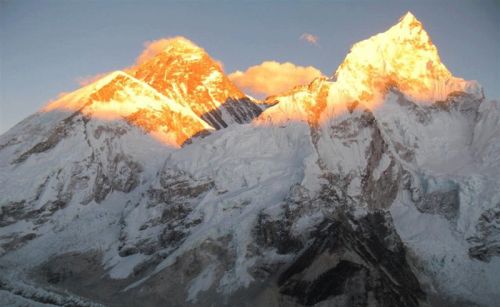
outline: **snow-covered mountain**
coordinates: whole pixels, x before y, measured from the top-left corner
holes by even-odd
[[[372,110],[382,103],[389,88],[393,87],[399,89],[411,100],[418,103],[428,103],[445,100],[451,92],[464,92],[478,97],[482,97],[482,88],[474,81],[467,81],[453,76],[441,61],[436,47],[432,42],[421,24],[411,13],[407,13],[399,22],[387,31],[355,44],[330,81],[335,82],[325,82],[324,78],[319,78],[307,86],[300,86],[287,93],[277,96],[268,98],[268,103],[279,101],[279,105],[268,110],[261,118],[277,123],[290,120],[302,120],[311,122],[326,121],[335,117],[346,109],[351,110],[359,105]]]
[[[215,128],[220,129],[234,123],[245,124],[260,114],[261,110],[253,101],[242,93],[229,79],[223,72],[219,64],[210,57],[204,50],[185,38],[177,37],[169,40],[163,51],[151,58],[130,69],[131,74],[147,83],[164,95],[189,107],[198,115]]]
[[[354,45],[333,78],[323,78],[267,100],[270,107],[263,112],[235,88],[199,47],[183,39],[176,39],[164,52],[135,68],[111,74],[56,101],[23,121],[0,137],[0,302],[4,305],[139,306],[495,306],[500,298],[500,114],[498,102],[486,100],[479,84],[454,77],[445,67],[421,23],[409,12],[391,29]],[[207,114],[221,114],[222,121]],[[243,123],[258,115],[251,123]]]
[[[41,110],[45,113],[55,111],[62,112],[76,112],[83,115],[89,119],[124,120],[130,124],[139,127],[143,130],[159,140],[173,146],[181,146],[191,138],[210,131],[214,129],[193,112],[190,108],[182,105],[162,95],[148,85],[121,71],[115,71],[93,83],[50,103]]]

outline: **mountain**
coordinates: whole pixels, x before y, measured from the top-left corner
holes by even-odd
[[[289,92],[276,97],[267,98],[270,104],[273,100],[280,101],[279,105],[266,111],[262,117],[275,123],[288,120],[319,120],[320,113],[324,119],[335,117],[337,112],[343,109],[351,109],[358,105],[371,109],[376,107],[383,101],[388,89],[394,87],[404,92],[405,96],[415,102],[428,103],[445,100],[452,92],[461,92],[468,93],[476,97],[482,97],[482,88],[474,81],[467,81],[453,76],[441,61],[437,49],[419,21],[409,12],[398,21],[398,23],[385,32],[355,44],[335,73],[330,82],[324,83],[322,77],[307,86],[300,86]]]
[[[183,144],[189,139],[197,135],[213,130],[211,126],[202,120],[188,107],[182,106],[175,101],[162,95],[148,85],[121,71],[116,71],[89,85],[72,93],[65,95],[59,99],[50,103],[41,112],[61,111],[78,112],[89,118],[97,118],[107,120],[124,120],[133,125],[139,127],[161,141],[174,146],[179,146]]]
[[[162,52],[130,69],[130,73],[139,79],[147,83],[164,95],[190,108],[199,116],[215,128],[220,129],[234,123],[246,123],[260,114],[261,110],[252,100],[244,95],[228,78],[223,72],[219,64],[211,58],[204,50],[185,38],[181,37],[169,39]]]
[[[1,305],[40,306],[44,304],[60,306],[389,306],[495,306],[499,300],[500,268],[500,189],[500,117],[499,102],[486,100],[478,83],[454,77],[444,66],[421,23],[412,14],[407,14],[392,28],[355,45],[333,77],[316,79],[310,84],[267,99],[270,106],[249,124],[233,125],[198,138],[196,129],[185,132],[184,127],[199,127],[202,131],[211,129],[195,110],[196,100],[181,99],[179,93],[169,94],[134,72],[118,72],[66,96],[18,124],[0,137],[0,297]],[[149,130],[150,116],[131,116],[143,108],[163,120],[165,108],[171,116],[167,125],[158,124]],[[173,140],[190,135],[189,141],[174,146],[149,131],[157,131]],[[197,101],[204,109],[206,100]]]

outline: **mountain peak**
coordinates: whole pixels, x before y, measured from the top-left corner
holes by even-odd
[[[385,32],[389,36],[397,36],[401,38],[422,43],[424,45],[433,45],[428,34],[425,30],[423,25],[411,12],[407,12],[405,15],[400,18],[398,23],[393,26],[390,30]]]
[[[164,48],[162,52],[172,55],[172,54],[189,56],[193,57],[193,55],[200,55],[195,59],[200,59],[202,55],[205,55],[206,53],[202,48],[198,46],[187,38],[180,36],[178,36],[173,38],[165,40],[164,43]]]
[[[176,37],[169,39],[170,43],[173,48],[177,48],[194,49],[202,49],[193,42],[185,37],[181,36],[176,36]]]
[[[352,100],[365,101],[376,100],[379,93],[383,93],[388,86],[395,86],[412,98],[419,101],[432,101],[444,99],[449,92],[464,90],[464,80],[454,77],[441,61],[438,50],[429,37],[422,24],[412,13],[408,12],[393,26],[385,32],[376,35],[355,44],[335,73],[337,82],[349,95]]]
[[[312,86],[308,88],[304,87],[276,98],[280,103],[268,109],[259,118],[279,123],[291,119],[299,119],[309,121],[313,117],[315,123],[321,118],[326,119],[343,110],[348,110],[357,105],[362,105],[371,109],[382,103],[389,88],[395,87],[413,101],[420,102],[433,102],[443,100],[452,92],[466,92],[481,98],[481,88],[476,83],[454,77],[441,61],[438,51],[421,23],[412,13],[408,12],[393,26],[386,31],[354,44],[342,63],[335,72],[334,82],[323,82],[321,87]]]
[[[399,19],[399,23],[398,24],[406,26],[422,26],[422,23],[409,11]]]
[[[133,77],[120,70],[116,70],[107,74],[91,83],[73,92],[61,96],[57,99],[48,103],[48,104],[41,109],[42,112],[46,112],[58,109],[59,110],[64,110],[75,111],[82,108],[97,95],[104,92],[107,88],[108,95],[116,93],[116,86],[117,80],[126,80]],[[114,89],[113,92],[109,90],[112,84]]]
[[[162,142],[176,147],[180,146],[194,136],[214,129],[195,114],[191,109],[181,105],[175,101],[164,96],[147,84],[122,71],[115,71],[94,82],[57,100],[52,102],[42,109],[42,113],[56,110],[73,112],[78,111],[89,117],[110,121],[115,120],[124,120],[133,125],[140,128]]]
[[[120,76],[128,76],[128,74],[123,71],[119,70],[115,70],[117,71],[113,71],[103,76],[102,78],[98,79],[98,81],[103,82],[111,81],[113,79]]]
[[[247,122],[259,114],[261,110],[236,87],[224,73],[219,63],[210,57],[206,51],[189,40],[181,36],[170,39],[160,40],[156,42],[161,51],[145,61],[139,61],[138,65],[132,68],[129,72],[136,78],[148,84],[162,94],[193,110],[193,112],[217,129],[224,127],[234,122],[240,123]]]
[[[390,34],[394,35],[398,35],[402,38],[405,38],[417,41],[420,41],[427,44],[432,45],[432,43],[428,34],[425,30],[423,25],[421,21],[416,18],[411,12],[408,12],[400,18],[398,23],[394,25],[391,29]]]

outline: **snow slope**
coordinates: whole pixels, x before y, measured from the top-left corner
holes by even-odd
[[[437,51],[415,17],[408,13],[391,30],[355,45],[333,79],[317,79],[308,85],[269,99],[276,102],[251,123],[236,125],[179,143],[179,136],[197,135],[196,128],[211,130],[193,106],[197,98],[182,105],[153,85],[157,79],[118,72],[60,99],[0,136],[0,302],[26,304],[131,306],[137,305],[224,306],[343,306],[347,305],[376,306],[494,306],[500,299],[500,230],[500,176],[500,113],[498,102],[486,100],[475,83],[453,77],[437,57]],[[169,123],[149,129],[150,116],[132,117],[141,107],[154,113],[169,109]],[[192,51],[182,61],[197,63],[206,53]],[[188,49],[199,48],[186,41],[173,41]],[[155,131],[178,143],[169,143],[155,136]],[[361,50],[379,50],[368,57]],[[168,57],[168,51],[147,65]],[[365,83],[376,75],[378,84]],[[406,51],[416,49],[414,60]]]

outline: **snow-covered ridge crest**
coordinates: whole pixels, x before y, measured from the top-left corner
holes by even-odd
[[[314,80],[310,86],[297,87],[292,91],[273,98],[278,104],[268,109],[262,114],[257,122],[266,122],[279,123],[291,120],[310,121],[312,116],[316,121],[325,120],[354,106],[362,105],[370,110],[382,104],[388,88],[395,87],[412,101],[419,103],[431,103],[445,100],[450,93],[457,92],[462,92],[470,94],[479,99],[483,96],[481,86],[475,81],[468,81],[455,77],[451,73],[441,61],[438,50],[431,40],[420,21],[416,19],[414,15],[409,12],[400,18],[399,22],[386,31],[354,44],[350,51],[331,79],[323,83],[321,87],[313,86],[321,80]],[[310,91],[322,89],[321,99],[315,99],[320,93]]]
[[[132,124],[140,127],[146,132],[163,142],[178,147],[192,137],[204,131],[214,130],[213,128],[195,114],[192,110],[161,94],[156,90],[144,82],[133,77],[122,71],[115,71],[92,83],[76,91],[63,96],[42,108],[41,112],[48,112],[56,110],[73,112],[79,111],[87,116],[107,120],[125,120]]]
[[[480,94],[480,89],[476,82],[468,82],[462,79],[454,77],[441,61],[438,50],[431,40],[420,21],[416,19],[414,15],[409,12],[400,19],[398,23],[385,32],[375,35],[368,39],[355,44],[335,73],[335,77],[339,90],[344,91],[355,100],[366,101],[377,98],[377,92],[389,85],[396,86],[413,100],[424,102],[432,102],[445,99],[448,94],[455,91],[460,91],[475,94]]]
[[[245,123],[250,121],[261,113],[260,107],[253,101],[245,96],[225,75],[219,63],[211,58],[206,51],[186,38],[177,37],[150,42],[137,60],[136,65],[109,74],[91,84],[63,96],[44,107],[42,111],[46,112],[54,110],[76,111],[82,109],[85,114],[109,120],[125,119],[144,129],[148,133],[155,134],[162,129],[160,140],[179,147],[187,140],[205,131],[223,128],[235,123]],[[171,137],[164,137],[165,133]]]
[[[198,46],[188,39],[182,36],[178,36],[167,40],[166,41],[164,50],[161,52],[172,54],[177,54],[183,56],[185,60],[199,60],[206,52],[202,48]]]

